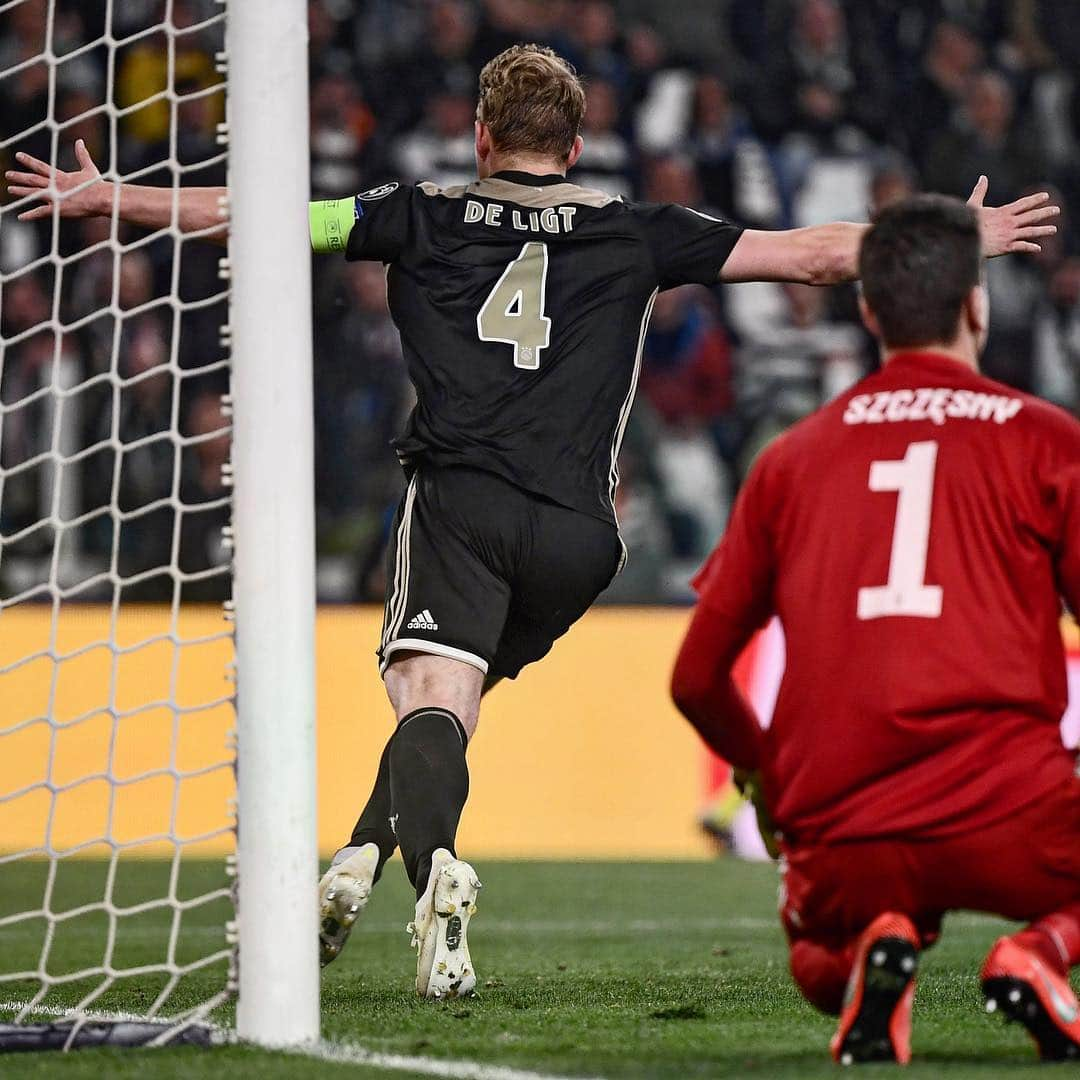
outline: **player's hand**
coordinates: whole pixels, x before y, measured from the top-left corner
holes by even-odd
[[[1060,207],[1052,203],[1049,193],[1043,192],[1023,197],[1003,207],[986,207],[984,203],[989,184],[988,177],[981,175],[968,201],[968,205],[977,210],[980,217],[983,256],[989,258],[1009,253],[1037,253],[1042,251],[1038,239],[1054,235],[1058,227],[1050,222],[1061,213]]]
[[[26,171],[8,170],[5,175],[8,183],[8,192],[18,198],[34,195],[41,203],[17,215],[20,220],[29,221],[50,217],[55,200],[61,217],[76,218],[108,213],[109,201],[105,184],[82,139],[78,139],[74,147],[79,169],[72,172],[62,171],[24,152],[15,153],[16,160]]]
[[[759,831],[768,854],[772,859],[777,860],[782,854],[779,843],[777,829],[766,806],[760,772],[735,768],[732,775],[733,781],[738,789],[753,805],[756,813]]]

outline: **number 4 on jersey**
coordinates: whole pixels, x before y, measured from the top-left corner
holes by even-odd
[[[861,621],[890,616],[941,617],[943,593],[941,586],[925,584],[934,482],[938,444],[931,441],[909,444],[903,460],[872,462],[868,485],[873,492],[898,492],[888,579],[884,586],[859,588],[856,614]]]
[[[547,245],[541,242],[531,241],[524,244],[517,258],[510,262],[486,299],[477,316],[478,335],[481,341],[505,343],[513,346],[515,367],[534,371],[540,367],[540,352],[549,345],[551,320],[544,315],[548,258]]]

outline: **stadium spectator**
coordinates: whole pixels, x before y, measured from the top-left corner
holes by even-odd
[[[942,21],[935,26],[919,72],[905,98],[905,106],[901,114],[909,154],[921,168],[932,138],[951,124],[959,110],[971,78],[983,63],[984,51],[978,40],[964,26],[952,21]]]
[[[856,48],[849,35],[845,10],[837,0],[799,0],[771,49],[760,78],[756,79],[751,92],[756,129],[776,144],[775,162],[787,221],[798,227],[837,217],[849,218],[865,206],[865,158],[872,150],[872,139],[883,135],[891,101],[883,64],[873,37],[862,39]]]
[[[569,34],[568,55],[586,78],[599,78],[611,83],[620,94],[629,91],[630,67],[624,51],[615,5],[609,0],[582,0],[571,6],[566,28]]]
[[[1016,5],[1016,17],[1019,22],[1026,24],[1055,59],[1058,65],[1066,70],[1076,71],[1080,65],[1080,25],[1077,21],[1075,7],[1070,0],[1020,0]]]
[[[1034,324],[1034,363],[1037,388],[1042,396],[1080,415],[1080,259],[1074,256],[1063,261],[1053,272],[1035,315]]]
[[[848,32],[846,13],[839,0],[798,0],[785,50],[778,54],[774,77],[765,80],[769,99],[762,106],[779,131],[809,135],[829,145],[844,137],[844,128],[849,125],[866,135],[877,135],[883,130],[890,98],[880,82],[883,73],[873,40],[861,41],[856,49]]]
[[[988,267],[987,280],[995,319],[983,358],[983,367],[989,374],[1022,389],[1033,391],[1080,416],[1080,296],[1077,292],[1077,259],[1067,246],[1068,213],[1059,235],[1049,238],[1040,254],[1032,259]]]
[[[5,470],[21,466],[50,447],[50,403],[39,399],[19,408],[10,408],[33,395],[51,381],[55,347],[54,337],[47,325],[50,314],[50,302],[41,278],[32,274],[23,274],[5,283],[0,324],[0,333],[6,343],[3,366],[0,372],[0,401],[11,410],[4,415],[0,431],[0,463]],[[41,517],[40,484],[44,482],[42,468],[25,468],[5,481],[0,526],[5,536],[30,529]],[[5,555],[38,554],[52,539],[39,529],[12,549],[5,547]]]
[[[405,371],[400,342],[387,308],[384,270],[378,263],[356,262],[342,268],[339,282],[331,290],[332,306],[344,311],[325,338],[320,330],[316,363],[316,407],[321,419],[316,432],[316,475],[320,492],[319,535],[324,553],[346,555],[360,565],[372,561],[372,545],[381,553],[386,515],[394,507],[402,489],[401,470],[390,442],[397,435],[413,400]]]
[[[28,63],[35,57],[42,56],[45,44],[46,0],[32,0],[15,7],[8,16],[7,34],[0,38],[0,70],[6,71],[22,64],[18,71],[4,79],[0,87],[0,135],[5,139],[19,130],[30,129],[26,141],[28,152],[49,155],[50,139],[47,128],[35,126],[46,118],[49,94],[49,67],[43,58],[38,63]]]
[[[174,510],[167,502],[173,494],[173,474],[177,447],[171,436],[174,377],[168,369],[169,344],[161,323],[151,313],[134,319],[125,328],[120,355],[120,375],[125,381],[118,395],[112,397],[99,417],[93,443],[109,446],[114,420],[120,435],[120,449],[111,448],[97,457],[97,468],[87,484],[89,507],[115,505],[122,514],[133,515],[121,521],[101,520],[108,530],[101,534],[99,554],[108,556],[113,544],[111,529],[118,529],[119,572],[123,576],[150,575],[132,584],[125,593],[127,599],[152,600],[172,599],[172,582],[166,571],[172,562]]]
[[[74,88],[64,93],[58,102],[57,115],[62,125],[59,143],[63,160],[70,166],[74,165],[71,147],[77,139],[83,139],[92,154],[102,154],[106,149],[108,130],[104,114],[96,110],[97,102],[96,95],[83,88]]]
[[[1040,392],[1039,377],[1040,364],[1037,358],[1039,343],[1038,325],[1048,313],[1051,306],[1048,300],[1049,283],[1057,270],[1068,259],[1066,238],[1070,216],[1066,209],[1062,230],[1056,236],[1048,238],[1040,253],[1029,260],[1006,261],[987,267],[987,283],[994,316],[981,366],[987,374],[1026,391]],[[1051,334],[1044,342],[1056,342],[1056,336]]]
[[[230,456],[228,421],[223,415],[220,393],[202,392],[191,402],[183,427],[184,434],[195,442],[185,450],[181,477],[180,498],[185,508],[182,515],[178,554],[178,569],[185,574],[203,574],[214,569],[223,571],[185,584],[181,593],[185,600],[223,600],[231,594],[225,570],[231,557],[224,545],[224,528],[230,522],[230,509],[226,500],[230,493],[225,481],[225,472]]]
[[[629,100],[637,107],[649,94],[656,76],[665,70],[668,62],[668,52],[664,39],[653,26],[639,21],[627,27],[625,31],[625,49],[630,70],[629,77]]]
[[[116,104],[127,110],[120,125],[130,137],[130,142],[122,143],[122,165],[129,172],[145,161],[146,148],[150,146],[167,147],[172,119],[171,104],[163,91],[174,90],[181,81],[204,87],[221,80],[215,71],[212,53],[197,31],[169,37],[163,30],[140,38],[120,52],[117,65],[116,84]],[[191,28],[203,21],[198,4],[190,0],[174,0],[171,23],[178,28]]]
[[[628,423],[619,460],[620,482],[616,497],[616,508],[623,540],[633,555],[602,596],[610,603],[653,603],[660,599],[685,599],[689,580],[672,582],[670,572],[678,541],[672,534],[678,514],[668,501],[668,493],[661,470],[658,451],[662,436],[662,422],[656,415],[646,398],[635,406]]]
[[[958,196],[965,196],[974,179],[982,173],[993,178],[995,192],[1007,201],[1018,197],[1022,190],[1038,182],[1044,175],[1042,148],[1028,126],[1017,121],[1014,96],[1006,79],[996,71],[984,70],[973,77],[967,85],[962,113],[932,141],[924,166],[924,177],[927,188]]]
[[[523,3],[518,0],[480,0],[479,7],[481,16],[476,45],[478,55],[486,60],[512,44],[524,41],[535,41],[539,43],[550,43],[559,37],[565,37],[565,28],[570,15],[569,9],[574,6],[560,0],[544,3]]]
[[[410,58],[403,74],[415,88],[416,92],[410,123],[414,125],[422,119],[422,105],[446,83],[462,86],[474,85],[484,58],[478,54],[476,46],[479,24],[477,10],[464,0],[439,0],[430,6],[426,31],[420,53]]]
[[[314,196],[328,196],[343,190],[360,190],[364,187],[366,153],[376,128],[374,116],[362,97],[357,83],[343,73],[326,73],[313,84],[311,94],[311,141],[312,191]]]
[[[475,169],[473,146],[473,127],[475,116],[474,86],[448,73],[442,83],[428,100],[425,120],[422,126],[400,137],[396,152],[397,172],[404,178],[414,181],[429,180],[441,186],[449,186],[467,183],[472,179]]]
[[[763,227],[777,227],[781,217],[780,197],[768,150],[752,129],[748,116],[732,98],[729,86],[716,74],[703,74],[695,83],[693,120],[688,136],[687,150],[698,168],[704,201],[741,220]]]
[[[854,382],[868,367],[865,335],[856,325],[836,316],[843,289],[815,290],[796,284],[748,283],[726,289],[730,319],[739,339],[738,368],[741,373],[737,431],[740,437],[730,451],[738,480],[744,475],[757,453],[781,432]]]
[[[587,102],[583,130],[586,146],[581,159],[572,174],[573,181],[584,187],[594,188],[627,198],[632,197],[635,187],[635,165],[633,149],[627,138],[617,130],[620,113],[618,93],[614,84],[603,79],[593,79],[586,85]]]
[[[699,176],[694,162],[685,155],[667,154],[655,157],[647,162],[644,171],[644,194],[646,199],[655,202],[673,201],[700,211],[709,209],[705,201]]]
[[[915,194],[917,187],[917,179],[911,167],[905,159],[896,153],[885,157],[879,163],[871,178],[870,191],[870,207],[873,214],[896,202]]]
[[[349,30],[348,8],[318,0],[309,0],[308,8],[309,56],[309,75],[314,85],[323,75],[343,75],[353,80],[356,76],[353,44]]]
[[[638,24],[627,29],[626,48],[631,70],[629,100],[633,118],[633,138],[640,154],[647,156],[677,152],[683,149],[691,120],[693,84],[696,74],[686,65],[687,61],[672,54],[670,43],[648,26]]]
[[[715,314],[707,291],[690,286],[661,293],[656,300],[645,345],[640,388],[662,422],[655,433],[657,469],[664,481],[665,503],[674,556],[700,561],[724,524],[730,488],[726,468],[717,450],[729,441],[734,400],[731,345]]]
[[[731,345],[708,303],[708,294],[691,286],[666,291],[657,298],[645,344],[641,381],[641,388],[665,422],[672,426],[709,422],[725,414],[733,405]]]

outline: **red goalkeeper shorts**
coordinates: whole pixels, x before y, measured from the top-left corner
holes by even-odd
[[[806,940],[837,949],[846,945],[881,912],[902,912],[913,920],[926,946],[937,938],[943,916],[948,910],[967,909],[1029,922],[1080,902],[1080,779],[1073,778],[1002,822],[973,833],[934,840],[883,840],[797,848],[787,851],[780,908],[783,922],[791,942]]]

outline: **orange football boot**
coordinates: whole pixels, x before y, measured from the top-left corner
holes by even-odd
[[[1067,980],[1050,968],[1033,952],[1020,946],[1011,937],[1002,937],[995,944],[984,962],[981,978],[987,1013],[1001,1012],[1008,1021],[1017,1021],[1025,1026],[1035,1042],[1043,1061],[1060,1061],[1080,1058],[1080,1005]]]
[[[911,920],[903,914],[887,913],[876,918],[861,935],[846,992],[839,1025],[830,1045],[833,1060],[848,1066],[856,1062],[889,1061],[906,1064],[910,1061],[911,1015],[916,983],[920,938]]]

